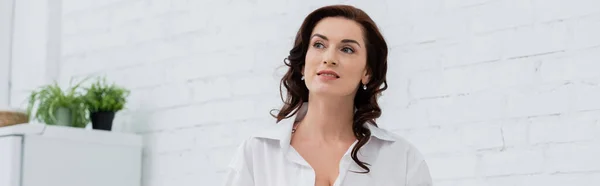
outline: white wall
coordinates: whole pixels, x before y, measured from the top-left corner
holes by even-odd
[[[598,122],[600,118],[600,54],[600,2],[591,0],[560,1],[556,0],[404,0],[343,1],[365,9],[380,26],[390,45],[388,80],[391,86],[382,99],[384,112],[379,125],[403,135],[425,153],[437,186],[468,185],[597,185],[600,181],[600,126]],[[245,136],[274,121],[267,113],[280,105],[277,83],[283,71],[281,63],[291,46],[293,37],[304,16],[319,6],[342,1],[186,1],[182,0],[164,1],[117,0],[110,1],[65,0],[62,5],[62,47],[58,79],[64,82],[70,78],[102,73],[133,90],[128,110],[118,114],[116,130],[144,134],[145,144],[143,181],[145,186],[166,185],[218,185],[234,148]]]
[[[6,107],[9,105],[10,71],[11,47],[12,24],[13,6],[13,0],[0,0],[0,107]]]
[[[11,73],[10,104],[11,107],[22,107],[26,106],[26,98],[32,90],[41,85],[50,83],[58,79],[58,74],[60,54],[61,18],[61,1],[57,0],[48,1],[30,0],[17,0],[14,5],[14,17],[11,55],[12,59],[10,69]]]

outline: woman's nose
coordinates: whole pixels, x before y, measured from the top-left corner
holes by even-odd
[[[332,60],[325,60],[322,62],[326,65],[335,65],[333,66],[337,65],[337,62],[336,62]]]
[[[335,51],[328,50],[330,51],[327,51],[324,57],[323,64],[328,65],[337,65],[338,63],[337,59],[335,57]]]

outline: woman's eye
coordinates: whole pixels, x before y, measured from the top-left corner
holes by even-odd
[[[317,42],[312,45],[316,48],[320,48],[318,49],[324,48],[324,45],[318,42]]]
[[[352,48],[346,47],[342,49],[342,51],[349,54],[354,53],[354,50]]]

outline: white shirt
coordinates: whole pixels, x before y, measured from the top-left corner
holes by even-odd
[[[311,167],[290,144],[293,121],[299,121],[306,113],[306,102],[296,115],[282,121],[242,142],[229,165],[225,182],[225,186],[315,186],[315,172]],[[339,174],[333,185],[336,186],[431,186],[432,182],[428,167],[421,153],[411,144],[402,138],[386,130],[376,127],[371,124],[365,124],[371,131],[371,138],[359,151],[357,155],[359,160],[370,164],[370,173],[359,173],[365,171],[351,159],[350,152],[356,142],[351,146],[341,159]]]

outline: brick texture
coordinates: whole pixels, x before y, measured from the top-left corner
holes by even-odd
[[[551,186],[574,185],[598,185],[600,176],[600,72],[600,2],[592,0],[443,0],[311,1],[267,1],[113,0],[109,1],[65,0],[62,7],[62,44],[59,80],[65,83],[69,78],[93,75],[107,75],[109,79],[133,89],[128,109],[118,114],[115,130],[138,133],[144,137],[143,185],[148,186],[181,185],[218,185],[222,180],[225,167],[236,145],[246,136],[273,122],[268,111],[280,106],[278,82],[284,71],[283,62],[304,16],[317,7],[337,3],[352,4],[364,9],[379,25],[390,46],[388,81],[391,88],[382,96],[383,114],[379,125],[400,134],[417,146],[427,157],[436,186],[467,185],[540,185]]]

